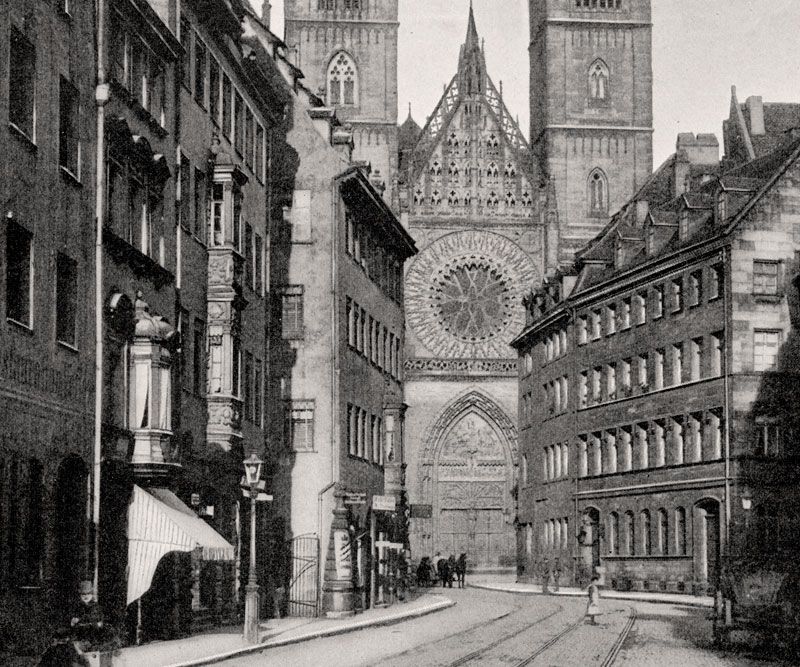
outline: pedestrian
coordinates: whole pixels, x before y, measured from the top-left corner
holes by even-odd
[[[560,559],[557,557],[554,561],[552,572],[552,589],[554,593],[559,592],[561,571]]]
[[[542,594],[549,594],[550,592],[549,588],[550,568],[549,560],[546,558],[541,562],[540,573],[540,577],[542,589]]]
[[[452,589],[453,580],[456,575],[456,567],[457,565],[455,557],[452,553],[448,559],[447,563],[448,573],[448,587]]]
[[[445,558],[441,557],[440,552],[437,552],[436,557],[437,558],[436,563],[437,574],[442,587],[446,587],[446,577],[447,561]]]
[[[466,553],[461,553],[458,559],[457,563],[456,570],[458,581],[458,587],[463,589],[465,586],[466,562]]]
[[[101,641],[104,622],[99,606],[94,598],[92,581],[85,580],[80,582],[80,600],[72,612],[70,623],[72,634],[75,640],[89,646]]]
[[[589,599],[586,611],[586,615],[589,620],[589,624],[593,625],[597,625],[595,618],[596,616],[601,614],[600,603],[600,592],[599,583],[600,579],[598,575],[594,575],[587,590]]]
[[[430,573],[429,564],[429,559],[427,556],[422,558],[418,566],[417,571],[417,582],[418,586],[423,587],[427,587],[429,584],[429,577]]]

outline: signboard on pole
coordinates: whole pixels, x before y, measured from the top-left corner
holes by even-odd
[[[428,519],[432,518],[432,504],[410,504],[410,517],[413,518],[424,519]]]
[[[373,511],[377,511],[392,512],[396,511],[396,497],[393,495],[374,495],[373,498],[372,507]]]
[[[343,501],[344,505],[359,505],[366,504],[366,493],[346,493]]]

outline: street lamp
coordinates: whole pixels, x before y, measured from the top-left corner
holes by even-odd
[[[259,588],[256,575],[256,541],[255,537],[256,525],[256,504],[259,493],[259,480],[263,463],[254,452],[244,462],[246,481],[249,491],[245,488],[245,495],[249,495],[251,501],[250,520],[250,562],[248,580],[246,587],[245,605],[244,636],[245,641],[249,643],[259,643]]]

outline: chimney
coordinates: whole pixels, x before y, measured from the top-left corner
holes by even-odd
[[[750,132],[751,136],[762,136],[766,134],[764,116],[762,96],[749,96],[746,101],[746,106],[748,111],[750,123]]]
[[[642,225],[646,219],[649,213],[649,202],[646,200],[636,200],[636,220],[638,225]]]
[[[267,27],[265,28],[271,29],[270,20],[271,22],[271,12],[272,6],[269,0],[264,0],[262,7],[262,23]]]
[[[719,163],[719,142],[714,134],[699,134],[695,137],[694,133],[682,133],[677,136],[675,171],[674,178],[675,196],[680,195],[687,190],[686,184],[691,175],[691,166],[701,166],[716,167]]]

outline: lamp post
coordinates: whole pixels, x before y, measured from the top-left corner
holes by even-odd
[[[249,643],[259,643],[259,587],[257,583],[256,568],[256,541],[255,537],[256,525],[256,504],[259,493],[259,480],[263,461],[253,452],[244,462],[246,481],[249,488],[249,496],[251,501],[250,518],[250,561],[248,579],[246,587],[244,629],[244,640]],[[244,494],[248,495],[247,489]]]

